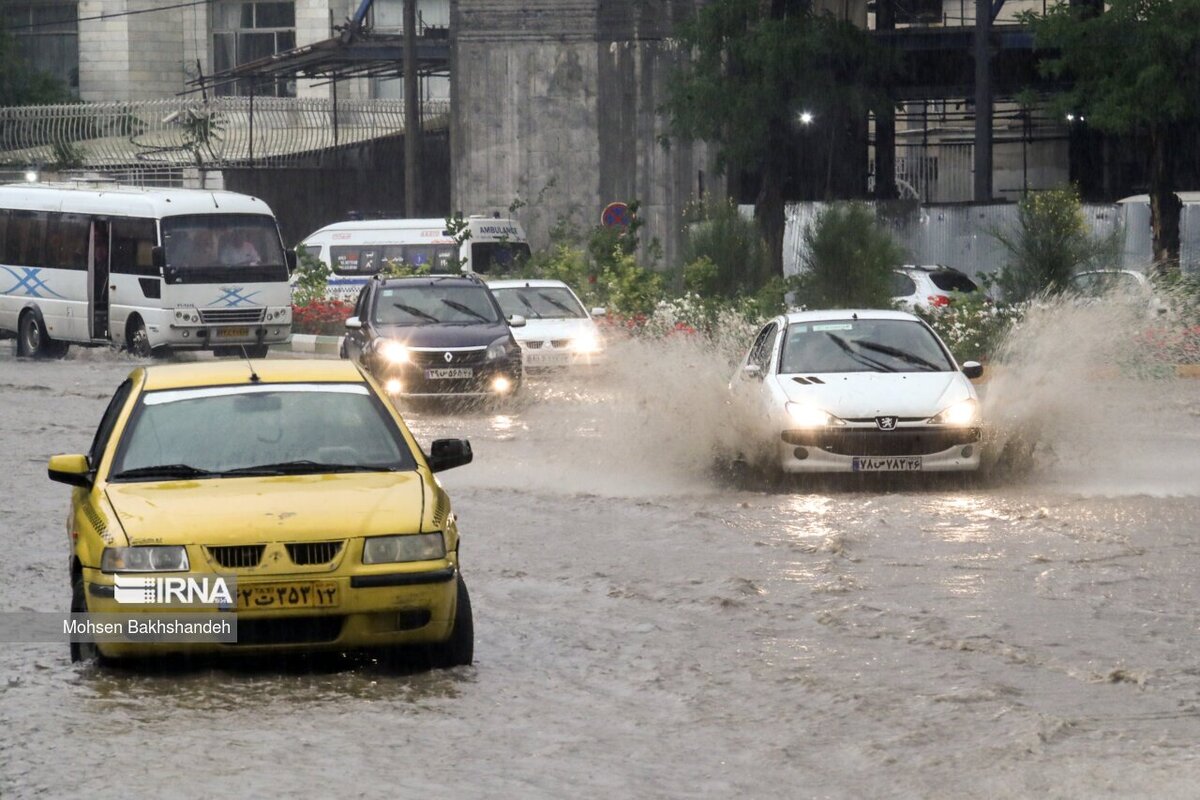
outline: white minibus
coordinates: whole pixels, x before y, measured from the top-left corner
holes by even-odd
[[[453,258],[459,259],[461,271],[483,274],[508,271],[531,254],[523,228],[516,220],[472,215],[465,220],[470,234],[459,244],[446,228],[446,219],[386,219],[339,222],[322,228],[304,239],[299,246],[332,269],[328,282],[330,298],[353,300],[371,276],[381,271],[388,262],[444,273]]]
[[[0,186],[0,338],[16,337],[18,356],[53,357],[64,355],[69,344],[124,346],[137,355],[161,354],[174,349],[210,349],[219,354],[265,355],[269,345],[289,341],[291,330],[289,271],[295,256],[284,249],[277,223],[266,203],[256,198],[223,191],[121,187],[101,188],[35,183]]]

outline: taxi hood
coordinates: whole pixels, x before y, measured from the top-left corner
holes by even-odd
[[[879,372],[782,374],[774,376],[783,392],[790,401],[814,406],[840,418],[869,418],[878,415],[893,415],[901,417],[931,417],[953,403],[976,396],[970,382],[958,371],[918,372],[884,373]]]
[[[109,483],[106,494],[131,544],[227,544],[314,541],[420,531],[427,490],[418,471],[162,481],[153,483]]]

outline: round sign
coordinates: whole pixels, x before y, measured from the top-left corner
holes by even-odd
[[[628,227],[632,220],[632,216],[628,204],[621,202],[612,202],[603,209],[601,217],[601,224],[607,227]]]

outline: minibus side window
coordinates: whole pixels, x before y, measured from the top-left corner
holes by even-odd
[[[154,219],[134,218],[114,218],[111,224],[112,228],[111,269],[113,273],[158,277],[159,272],[154,268],[152,254],[156,241],[156,227]]]

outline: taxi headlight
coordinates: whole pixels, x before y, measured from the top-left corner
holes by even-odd
[[[111,547],[104,549],[101,560],[101,569],[104,573],[127,572],[174,572],[189,570],[189,563],[186,550],[183,546],[160,546]]]
[[[584,354],[590,354],[598,352],[602,349],[602,344],[599,336],[591,332],[587,332],[578,336],[572,341],[571,348],[574,352]]]
[[[797,428],[814,428],[845,424],[842,420],[821,409],[805,404],[788,402],[785,406],[791,421]]]
[[[929,424],[938,424],[954,426],[966,426],[977,422],[979,417],[978,402],[974,399],[967,399],[954,404],[948,407],[929,420]]]
[[[509,354],[509,339],[505,337],[496,340],[488,346],[486,353],[486,357],[488,361],[503,359]]]
[[[438,560],[445,557],[445,544],[442,532],[425,534],[413,534],[373,537],[364,539],[362,563],[369,564]]]
[[[387,340],[378,345],[378,352],[384,359],[395,364],[410,362],[410,355],[409,348],[395,341]]]

